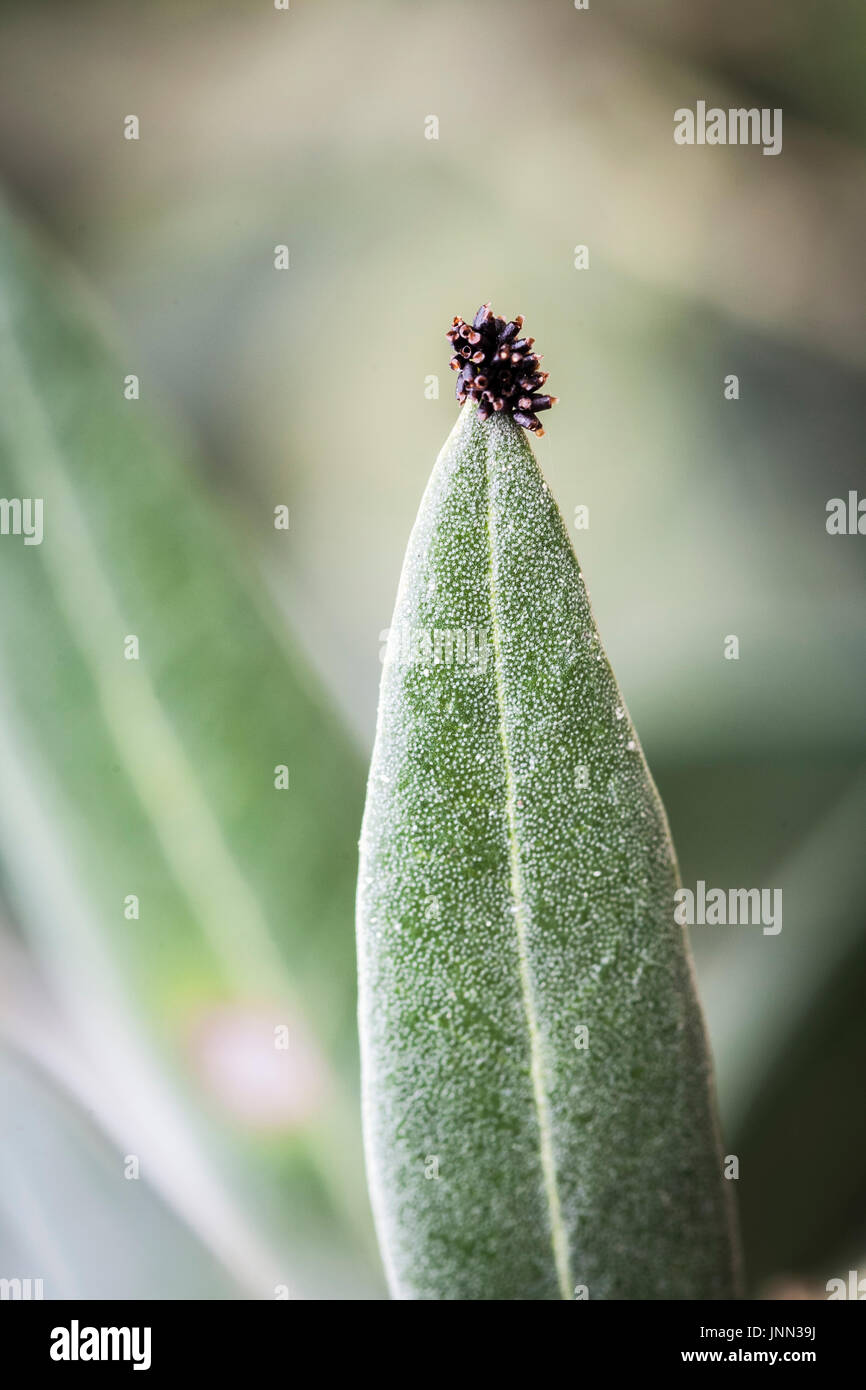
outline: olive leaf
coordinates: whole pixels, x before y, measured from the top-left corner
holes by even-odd
[[[394,1297],[425,1299],[720,1298],[737,1288],[736,1241],[717,1128],[712,1073],[687,942],[673,915],[678,872],[665,814],[595,626],[586,588],[562,521],[523,433],[503,414],[484,422],[470,400],[440,454],[409,543],[383,672],[379,719],[362,834],[358,911],[363,1100],[368,1176],[382,1251]]]

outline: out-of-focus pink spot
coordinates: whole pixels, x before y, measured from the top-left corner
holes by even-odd
[[[282,1008],[225,1006],[212,1010],[197,1020],[191,1033],[191,1048],[195,1066],[206,1089],[235,1120],[251,1128],[266,1130],[291,1130],[303,1124],[319,1110],[327,1094],[329,1073],[327,1062],[303,1022]]]

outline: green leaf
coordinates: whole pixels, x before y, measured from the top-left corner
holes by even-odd
[[[212,1168],[285,1269],[302,1242],[316,1243],[363,1269],[372,1245],[356,1115],[355,985],[351,922],[363,772],[359,757],[275,613],[236,532],[211,505],[191,448],[175,429],[153,426],[153,382],[142,375],[140,400],[125,399],[124,378],[138,367],[133,350],[114,351],[94,323],[93,305],[45,249],[0,207],[0,498],[41,498],[45,523],[41,545],[11,532],[0,536],[0,762],[4,791],[0,838],[3,887],[22,931],[93,1047],[128,1088],[124,1058],[133,1046],[154,1087],[167,1087],[173,1102],[158,1113],[185,1116],[183,1139],[171,1120],[153,1140],[178,1203],[191,1194],[183,1145],[197,1143],[202,1170]],[[274,534],[270,502],[261,511],[262,543]],[[289,790],[276,789],[275,768],[289,767]],[[138,659],[126,660],[128,636],[138,638]],[[275,1049],[276,1029],[287,1029],[288,1048]],[[138,916],[126,914],[129,897],[138,899]]]
[[[426,1299],[719,1298],[736,1289],[735,1238],[718,1137],[709,1058],[687,943],[673,916],[678,874],[666,818],[596,630],[583,580],[560,516],[522,431],[500,415],[483,424],[467,403],[436,465],[408,547],[386,659],[361,845],[358,920],[365,1141],[372,1200],[392,1292],[396,1297]]]

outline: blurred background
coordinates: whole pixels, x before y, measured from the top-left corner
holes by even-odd
[[[715,1057],[727,1152],[740,1156],[739,1196],[751,1296],[823,1296],[826,1279],[866,1268],[866,854],[866,725],[864,721],[866,539],[826,533],[826,502],[866,486],[863,464],[866,174],[865,12],[859,0],[764,0],[533,4],[314,0],[71,4],[33,0],[0,5],[0,493],[45,499],[43,545],[0,539],[0,1277],[44,1279],[45,1297],[377,1299],[386,1296],[367,1207],[359,1131],[352,922],[356,844],[376,708],[380,649],[416,504],[456,412],[444,329],[488,298],[502,314],[524,313],[561,400],[536,451],[567,521],[588,506],[590,528],[573,532],[604,638],[668,811],[686,885],[782,888],[785,926],[776,938],[742,926],[692,931]],[[784,152],[674,145],[673,111],[696,104],[784,108]],[[739,661],[723,659],[727,636],[739,637]],[[730,373],[740,377],[739,401],[722,393]],[[140,139],[124,139],[126,116],[138,116]]]

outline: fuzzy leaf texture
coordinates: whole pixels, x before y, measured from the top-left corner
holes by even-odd
[[[383,674],[379,718],[361,841],[358,924],[365,1145],[374,1212],[392,1294],[402,1300],[723,1299],[736,1291],[735,1237],[716,1120],[711,1066],[687,940],[673,916],[678,871],[664,811],[594,623],[585,584],[560,515],[522,430],[501,415],[483,424],[469,402],[438,459],[408,546]]]

